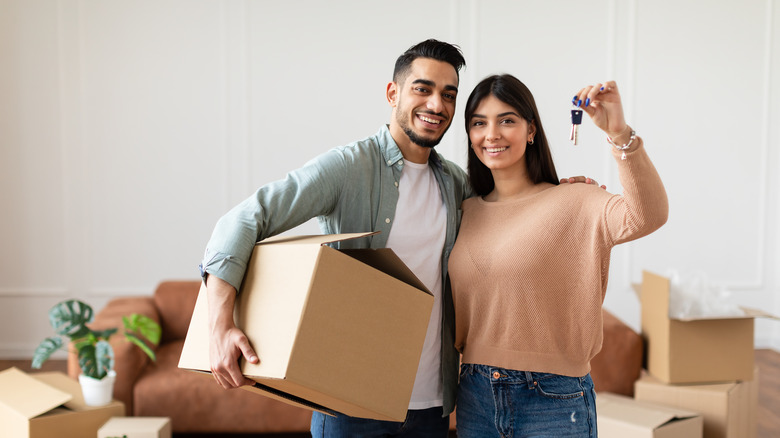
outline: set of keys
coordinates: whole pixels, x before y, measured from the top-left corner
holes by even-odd
[[[579,109],[580,108],[576,108],[571,110],[571,121],[572,125],[570,133],[570,139],[575,147],[578,143],[578,127],[582,122],[583,110]]]

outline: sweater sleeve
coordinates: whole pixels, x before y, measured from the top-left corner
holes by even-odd
[[[608,237],[614,245],[634,240],[647,235],[658,229],[668,220],[668,201],[666,192],[659,175],[646,152],[642,139],[637,137],[638,144],[633,150],[627,151],[625,159],[621,159],[622,152],[613,148],[612,153],[617,162],[620,180],[623,190],[623,194],[612,197],[607,204],[604,213]]]

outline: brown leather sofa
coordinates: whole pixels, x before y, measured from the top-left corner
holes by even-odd
[[[121,318],[132,313],[142,313],[158,321],[162,328],[162,339],[156,350],[157,362],[152,362],[138,349],[127,342],[120,336],[114,336],[111,341],[115,354],[116,379],[114,397],[124,403],[129,416],[169,416],[174,433],[263,433],[308,432],[311,415],[309,411],[242,390],[223,390],[212,378],[178,369],[178,362],[199,288],[201,282],[196,281],[165,281],[158,286],[153,296],[118,298],[111,300],[96,316],[92,326],[96,329],[121,326]],[[592,375],[597,391],[607,391],[632,396],[634,381],[638,379],[641,370],[643,353],[643,341],[637,333],[608,312],[604,310],[604,342],[602,350],[592,361]],[[73,354],[69,357],[68,372],[74,379],[79,373],[77,358]]]

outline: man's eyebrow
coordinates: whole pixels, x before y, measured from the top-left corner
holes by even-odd
[[[434,87],[436,85],[434,81],[429,80],[425,79],[416,79],[411,83],[414,84],[422,84],[430,87]],[[444,87],[447,90],[458,92],[458,89],[456,86],[452,85],[448,85]]]

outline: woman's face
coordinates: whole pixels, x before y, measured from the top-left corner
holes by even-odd
[[[469,122],[469,130],[468,134],[474,151],[479,160],[488,167],[491,171],[515,169],[525,173],[525,161],[524,156],[527,143],[532,140],[535,132],[535,126],[521,117],[515,108],[490,94],[480,102]]]

